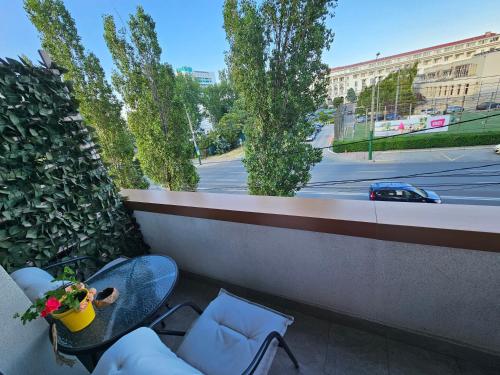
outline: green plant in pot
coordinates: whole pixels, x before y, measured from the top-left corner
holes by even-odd
[[[95,312],[92,304],[96,291],[94,288],[87,288],[85,284],[79,281],[75,277],[75,272],[69,267],[65,267],[62,274],[54,278],[53,282],[60,281],[67,283],[64,287],[59,288],[46,292],[43,297],[39,298],[22,314],[16,313],[13,318],[20,318],[23,324],[39,317],[46,317],[50,315],[54,318],[60,320],[70,331],[75,332],[80,331],[91,323],[95,317]]]

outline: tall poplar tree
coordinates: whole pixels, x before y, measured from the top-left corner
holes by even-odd
[[[158,42],[153,19],[139,5],[135,15],[130,15],[128,23],[129,32],[125,29],[117,30],[113,17],[109,15],[104,16],[104,36],[117,69],[112,75],[113,84],[125,101],[128,111],[127,115],[129,126],[136,139],[139,159],[146,175],[155,182],[171,190],[195,190],[198,180],[197,173],[191,161],[193,154],[193,147],[190,141],[190,132],[183,100],[177,91],[175,76],[171,66],[160,61],[161,49]]]
[[[327,66],[320,61],[323,49],[328,48],[333,38],[333,33],[325,26],[331,10],[336,4],[335,0],[264,0],[257,5],[253,0],[226,0],[224,6],[224,26],[230,47],[228,58],[231,77],[248,110],[255,119],[252,125],[246,125],[245,134],[246,138],[244,163],[248,173],[248,184],[251,194],[291,196],[310,180],[310,168],[321,159],[321,151],[313,149],[305,140],[312,128],[305,120],[306,114],[315,110],[325,99]]]
[[[106,79],[98,58],[94,54],[86,52],[82,44],[73,19],[61,0],[24,0],[24,7],[31,21],[39,32],[42,46],[56,63],[67,70],[64,75],[64,79],[72,81],[76,97],[80,104],[80,112],[87,123],[95,128],[97,137],[101,148],[100,153],[116,185],[121,188],[146,188],[148,185],[143,177],[141,168],[134,156],[134,141],[125,121],[121,116],[122,106]]]

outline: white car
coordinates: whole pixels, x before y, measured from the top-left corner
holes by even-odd
[[[500,155],[500,144],[496,146],[495,147],[495,153]]]

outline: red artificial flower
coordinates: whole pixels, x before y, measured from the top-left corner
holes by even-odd
[[[45,317],[52,312],[56,310],[61,306],[61,302],[56,298],[52,296],[46,300],[44,311],[43,309],[40,314],[43,317]]]

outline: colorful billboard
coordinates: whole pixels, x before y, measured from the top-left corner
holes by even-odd
[[[426,116],[428,115],[416,115],[406,119],[387,121],[376,121],[374,127],[374,136],[377,137],[388,136],[407,133],[419,130],[418,134],[436,132],[447,131],[450,120],[450,115]]]

